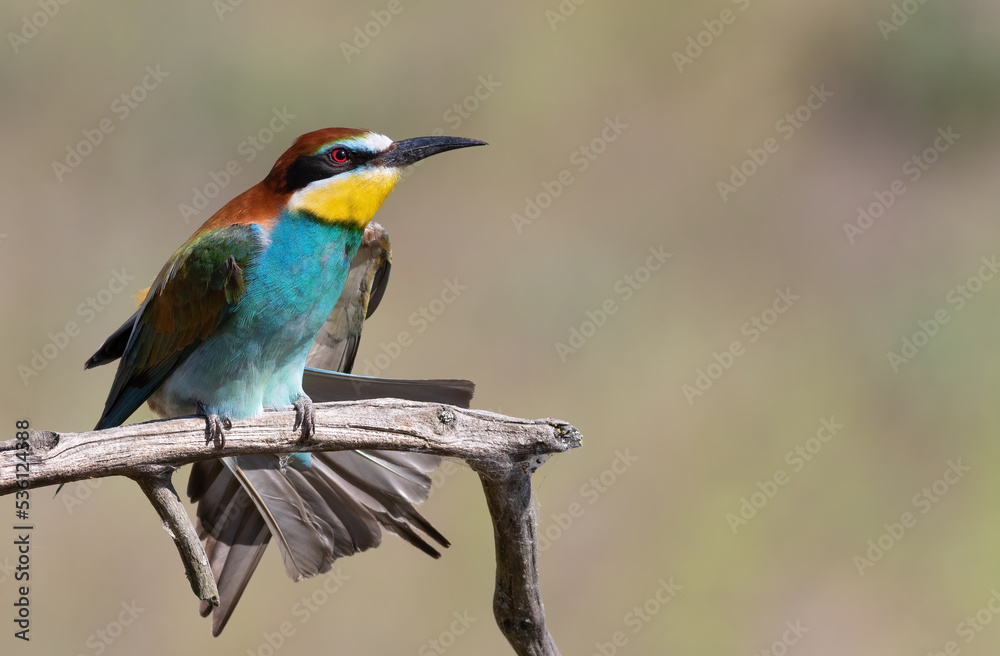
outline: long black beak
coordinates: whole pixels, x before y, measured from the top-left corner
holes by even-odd
[[[387,167],[399,168],[409,165],[433,155],[455,149],[473,146],[489,145],[483,141],[458,137],[437,136],[406,139],[394,142],[390,149],[377,158],[378,163]]]

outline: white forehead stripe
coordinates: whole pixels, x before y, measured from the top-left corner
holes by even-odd
[[[373,154],[380,153],[387,149],[393,142],[390,138],[378,133],[370,132],[364,135],[345,140],[338,142],[345,147],[368,152]]]

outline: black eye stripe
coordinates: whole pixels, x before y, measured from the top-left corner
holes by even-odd
[[[286,191],[291,192],[303,188],[314,181],[329,177],[335,173],[332,163],[325,154],[321,156],[304,156],[297,159],[290,165],[286,174]]]
[[[325,179],[337,174],[348,171],[363,165],[375,158],[379,154],[361,150],[355,150],[343,147],[338,147],[319,154],[302,156],[295,160],[289,167],[286,174],[285,191],[290,193],[303,188],[315,181]],[[334,154],[335,150],[345,150],[348,156],[346,161],[340,162],[334,160]]]

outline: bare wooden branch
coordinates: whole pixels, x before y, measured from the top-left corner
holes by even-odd
[[[173,469],[165,468],[163,470],[140,476],[133,477],[152,504],[163,522],[164,528],[174,541],[185,567],[185,572],[193,591],[200,600],[208,602],[211,606],[218,606],[220,601],[217,587],[204,547],[186,513],[185,509],[172,484],[171,480]]]
[[[89,478],[122,475],[138,481],[177,544],[193,589],[199,598],[213,602],[218,596],[201,544],[171,484],[170,473],[179,466],[205,459],[250,454],[335,450],[380,449],[421,452],[464,459],[480,476],[494,527],[497,566],[494,614],[498,625],[518,655],[551,656],[560,653],[546,627],[538,576],[536,522],[530,477],[547,456],[581,446],[582,436],[572,425],[553,419],[528,420],[438,404],[386,399],[316,405],[316,435],[305,443],[294,429],[294,412],[270,412],[249,420],[235,422],[222,447],[206,445],[204,419],[186,418],[157,421],[83,433],[30,432],[29,445],[30,486],[34,488]],[[14,441],[0,442],[0,496],[18,490],[15,475],[16,455]]]
[[[560,653],[546,626],[537,568],[537,545],[535,509],[530,479],[534,469],[512,462],[510,467],[503,470],[479,471],[494,527],[497,570],[493,608],[497,624],[517,653],[535,656],[550,656]]]

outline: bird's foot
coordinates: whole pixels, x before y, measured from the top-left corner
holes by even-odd
[[[303,440],[309,440],[315,433],[315,411],[313,401],[307,396],[301,396],[293,403],[296,413],[296,419],[292,430],[297,430],[301,427],[301,436]]]
[[[224,448],[225,444],[225,431],[232,429],[232,422],[228,416],[222,416],[209,412],[207,409],[200,401],[197,406],[197,414],[206,418],[206,445],[213,442],[217,448]]]

